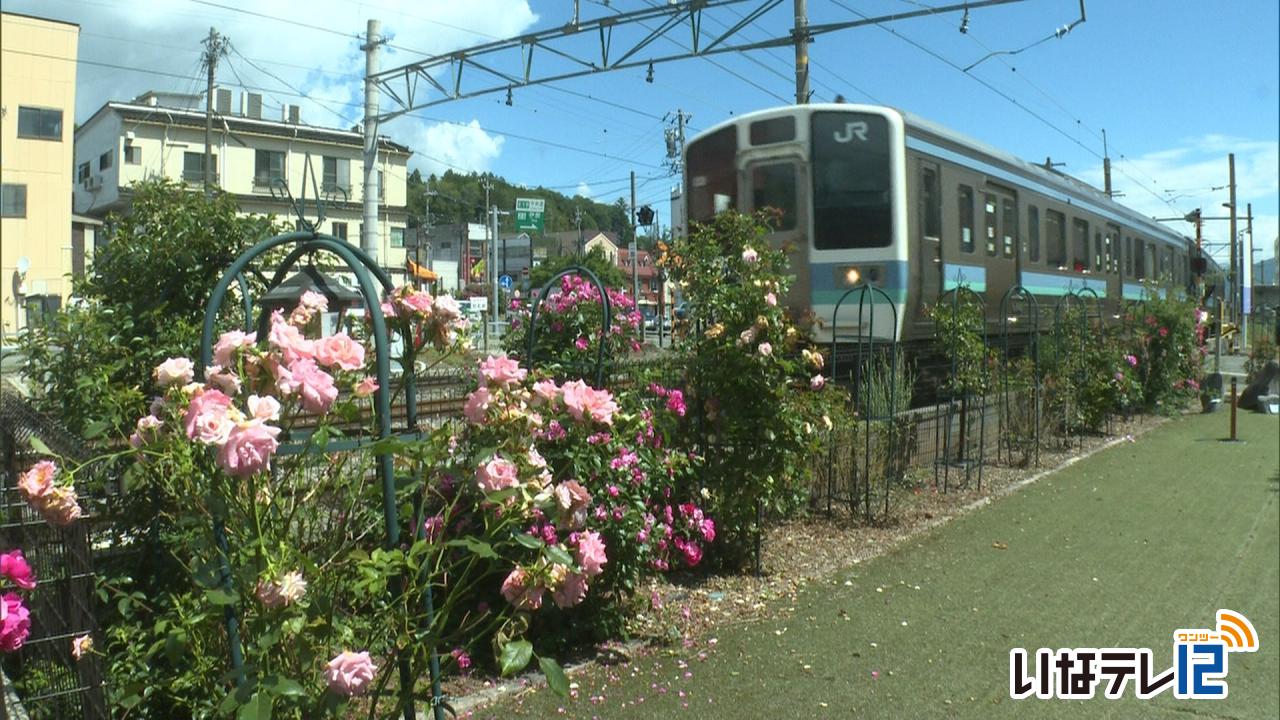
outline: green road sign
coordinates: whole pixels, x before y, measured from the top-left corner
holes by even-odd
[[[544,227],[545,200],[541,199],[517,198],[515,209],[515,230],[520,231],[535,231],[542,234]]]

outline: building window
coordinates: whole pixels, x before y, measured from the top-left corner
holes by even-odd
[[[79,165],[77,171],[77,181],[82,184],[86,183],[89,179],[91,175],[91,170],[90,163],[86,161]]]
[[[61,141],[63,132],[63,114],[61,109],[28,108],[19,106],[18,111],[18,137],[25,138]]]
[[[966,185],[959,185],[959,212],[960,246],[961,251],[967,253],[974,253],[974,240],[973,236],[974,218],[973,191],[971,187]]]
[[[385,200],[385,175],[382,170],[377,171],[378,193],[378,200],[381,202]]]
[[[98,160],[98,168],[100,172],[108,170],[113,166],[114,156],[114,150],[109,150],[101,154]]]
[[[141,147],[134,145],[126,145],[124,148],[124,163],[130,165],[141,165]]]
[[[1034,263],[1038,263],[1040,258],[1040,243],[1039,212],[1038,207],[1029,204],[1028,209],[1028,231],[1026,243],[1026,257],[1029,262]]]
[[[184,152],[183,159],[183,181],[201,184],[204,180],[204,152]],[[218,180],[217,168],[218,164],[217,154],[213,154],[211,158],[212,170],[212,182],[216,184]]]
[[[285,180],[285,153],[281,151],[275,151],[259,149],[255,151],[255,161],[254,184],[260,187],[269,187],[277,180]]]
[[[27,185],[23,184],[2,184],[0,188],[0,217],[13,218],[26,218]]]
[[[350,160],[345,158],[323,157],[323,192],[341,192],[349,195],[351,186],[350,181]]]
[[[1045,218],[1046,250],[1046,261],[1050,267],[1065,268],[1067,260],[1066,243],[1066,219],[1063,213],[1051,209],[1046,211]]]
[[[1072,269],[1077,272],[1087,271],[1089,267],[1089,239],[1088,235],[1089,229],[1088,223],[1085,219],[1073,218],[1072,223],[1073,252]]]
[[[390,244],[392,248],[404,248],[404,228],[392,227],[390,230]]]
[[[332,223],[332,232],[333,236],[345,241],[348,239],[348,224],[344,222],[335,222]]]

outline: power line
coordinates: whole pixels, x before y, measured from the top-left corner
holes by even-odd
[[[972,79],[1041,122],[1099,160],[1103,160],[1104,156],[1088,146],[1043,116],[1020,102],[1012,96],[977,75],[966,72],[964,68],[928,47],[880,23],[876,23],[877,26],[958,71],[963,75]],[[1175,206],[1151,188],[1121,170],[1121,174],[1128,178],[1151,195],[1175,210]],[[834,4],[864,19],[869,19],[868,16],[850,7],[840,0],[831,0]]]

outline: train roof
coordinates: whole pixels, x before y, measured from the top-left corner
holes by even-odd
[[[1142,229],[1145,234],[1185,247],[1192,240],[1115,201],[1102,191],[1075,177],[1047,169],[1043,165],[1030,162],[915,114],[890,106],[843,103],[815,103],[803,107],[808,110],[895,112],[902,118],[908,133],[925,133],[959,147],[969,155],[978,156],[1005,166],[1018,174],[1093,204],[1106,208],[1108,212],[1126,219],[1133,227]],[[707,135],[724,127],[796,110],[801,106],[792,105],[765,109],[730,118],[707,129],[699,135]]]

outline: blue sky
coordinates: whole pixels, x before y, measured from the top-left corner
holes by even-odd
[[[820,36],[811,47],[814,100],[831,100],[838,92],[851,101],[889,104],[918,114],[1028,159],[1065,163],[1064,171],[1101,185],[1102,128],[1106,129],[1120,200],[1151,216],[1175,216],[1200,206],[1213,215],[1224,214],[1227,154],[1235,152],[1239,207],[1254,203],[1255,243],[1271,256],[1280,208],[1280,17],[1276,1],[1089,0],[1086,21],[1068,34],[1013,55],[996,55],[966,73],[959,70],[995,50],[1017,50],[1042,39],[1079,17],[1079,0],[1029,0],[970,12],[968,34],[959,33],[960,16],[923,18]],[[383,56],[384,69],[500,37],[566,24],[573,13],[569,0],[440,0],[357,2],[318,0],[245,3],[234,0],[8,0],[5,9],[68,20],[82,25],[76,119],[84,120],[107,99],[128,99],[147,89],[200,90],[199,43],[212,25],[231,38],[236,50],[223,65],[219,80],[267,88],[268,103],[302,103],[304,122],[343,127],[358,119],[363,61],[356,38],[370,17],[380,18],[395,47]],[[664,116],[679,109],[692,114],[692,133],[734,115],[789,102],[794,96],[792,54],[786,49],[659,64],[649,84],[641,68],[516,90],[510,107],[499,94],[438,105],[392,123],[383,131],[417,151],[411,167],[492,171],[517,182],[555,187],[609,202],[625,194],[630,170],[641,178],[639,197],[667,214],[664,201],[676,180],[662,169]],[[942,3],[904,0],[808,0],[811,24],[911,10]],[[745,30],[751,41],[786,34],[791,24],[791,3],[784,2]],[[659,0],[582,0],[583,19],[640,9]],[[704,20],[704,32],[715,33],[757,4],[750,0]],[[1210,241],[1226,240],[1226,222],[1207,224]],[[669,40],[652,45],[654,55],[679,51]]]

